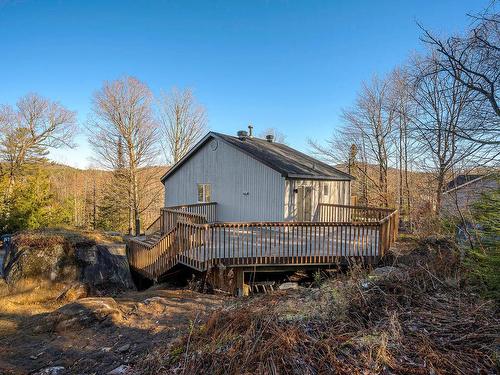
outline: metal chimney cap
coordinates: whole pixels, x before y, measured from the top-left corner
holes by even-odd
[[[253,125],[249,124],[248,127],[249,134],[248,132],[248,134],[251,139],[253,136]]]
[[[274,140],[274,135],[270,134],[269,134],[265,136],[267,137],[266,138],[267,142],[268,142],[272,143]]]
[[[243,130],[241,130],[237,132],[237,135],[240,140],[245,140],[248,136],[248,132]]]

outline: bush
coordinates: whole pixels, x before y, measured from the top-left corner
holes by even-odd
[[[500,200],[500,189],[496,189],[490,192],[482,194],[481,198],[472,206],[472,214],[475,224],[473,248],[468,251],[465,264],[470,272],[471,280],[474,284],[480,288],[484,295],[495,300],[500,304]]]

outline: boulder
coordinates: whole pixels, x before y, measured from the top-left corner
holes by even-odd
[[[8,284],[13,284],[23,279],[44,279],[52,281],[62,281],[67,278],[75,278],[76,274],[76,266],[73,259],[67,254],[62,243],[49,244],[38,246],[22,245],[18,246],[12,245],[10,250],[6,257],[4,273],[4,278]]]
[[[72,303],[67,304],[50,314],[41,317],[39,323],[34,330],[36,333],[47,332],[61,332],[78,330],[86,327],[98,325],[104,326],[117,325],[121,323],[123,318],[122,312],[117,303],[113,298],[100,298],[84,298]]]
[[[59,297],[69,301],[84,297],[90,294],[107,294],[135,288],[130,271],[126,255],[125,244],[121,243],[97,244],[89,240],[72,241],[63,235],[33,234],[28,232],[14,236],[10,250],[6,256],[4,274],[6,282],[10,285],[14,285],[19,281],[23,279],[46,280],[66,283],[71,286]]]
[[[97,289],[103,291],[111,291],[125,289],[134,289],[135,287],[131,275],[127,258],[125,254],[125,244],[111,244],[109,245],[95,245],[89,248],[77,248],[75,254],[76,260],[80,270],[80,281]]]

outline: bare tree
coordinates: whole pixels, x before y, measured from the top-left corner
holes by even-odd
[[[94,94],[92,111],[94,115],[88,126],[89,134],[89,142],[97,155],[99,163],[106,168],[115,171],[120,170],[120,176],[125,179],[127,187],[127,195],[122,198],[127,202],[131,212],[129,220],[134,222],[136,236],[140,234],[140,214],[150,206],[156,197],[151,198],[145,192],[146,187],[156,183],[155,179],[148,172],[148,167],[155,166],[159,154],[158,143],[158,126],[151,109],[152,95],[147,85],[132,77],[126,77],[112,82],[105,82],[102,88]]]
[[[360,140],[363,140],[364,144],[359,144],[357,149],[363,149],[367,152],[368,162],[373,161],[378,167],[378,181],[375,183],[379,191],[379,199],[381,204],[388,207],[388,170],[389,156],[391,144],[390,139],[394,127],[395,115],[395,109],[388,105],[389,89],[387,80],[381,80],[374,78],[370,85],[364,84],[354,107],[343,112],[343,117],[347,124],[358,133]]]
[[[51,101],[36,94],[29,94],[19,99],[15,109],[10,106],[6,105],[0,107],[0,160],[5,161],[9,182],[8,193],[12,190],[15,180],[22,171],[26,164],[43,161],[48,154],[50,149],[67,146],[72,147],[72,140],[76,130],[76,113],[69,110],[57,102]]]
[[[481,122],[482,132],[473,134],[468,127],[460,127],[456,129],[457,135],[479,143],[500,144],[500,93],[499,89],[500,69],[500,15],[494,12],[490,14],[488,10],[479,16],[470,16],[473,21],[471,29],[463,36],[453,36],[445,40],[438,38],[422,27],[424,33],[422,40],[434,50],[433,58],[435,59],[436,68],[447,73],[456,81],[471,91],[468,110],[474,111],[475,122]],[[473,123],[475,129],[479,126]],[[491,8],[495,6],[493,1]]]
[[[340,167],[357,179],[355,181],[350,192],[358,197],[358,202],[363,205],[368,205],[370,200],[369,197],[369,185],[375,185],[376,183],[369,172],[366,149],[366,137],[355,129],[353,129],[348,125],[344,125],[334,132],[323,144],[310,139],[308,142],[314,154],[328,163]]]
[[[436,59],[432,56],[422,58],[416,58],[413,63],[414,69],[413,73],[415,86],[412,95],[417,107],[417,113],[412,119],[412,133],[422,150],[421,167],[430,168],[435,173],[436,185],[435,197],[436,211],[439,212],[441,205],[441,197],[446,179],[454,166],[467,160],[471,161],[480,156],[478,152],[483,148],[482,144],[459,137],[457,128],[472,128],[473,118],[467,114],[467,107],[473,94],[472,90],[444,72],[436,68]]]
[[[174,164],[181,159],[198,140],[202,137],[206,130],[207,126],[207,118],[205,109],[197,103],[192,91],[188,89],[180,90],[174,88],[169,94],[162,94],[159,105],[159,112],[162,146],[167,162]]]
[[[394,140],[396,144],[397,161],[398,169],[398,203],[401,220],[406,219],[411,229],[412,223],[411,217],[412,207],[412,197],[410,183],[409,167],[411,162],[409,154],[413,152],[413,141],[410,134],[409,126],[412,119],[415,114],[415,107],[412,98],[412,92],[413,88],[410,82],[410,77],[406,69],[402,68],[397,68],[392,72],[388,78],[390,85],[390,93],[388,106],[392,107],[395,115],[394,127],[395,129]]]
[[[390,88],[389,81],[374,78],[370,84],[364,84],[353,107],[343,111],[343,118],[345,125],[335,133],[331,139],[327,140],[325,147],[313,141],[309,141],[314,151],[324,159],[335,164],[347,164],[351,166],[350,173],[356,176],[360,181],[358,188],[361,197],[360,201],[364,204],[372,203],[368,195],[369,191],[376,191],[375,201],[385,206],[389,206],[388,185],[388,175],[390,159],[394,153],[392,139],[396,116],[396,108],[390,105]],[[353,146],[355,150],[356,163],[349,163],[353,156]],[[375,167],[377,170],[376,177],[372,172]]]

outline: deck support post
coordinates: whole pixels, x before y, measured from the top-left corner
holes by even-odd
[[[236,272],[236,295],[239,297],[245,297],[249,295],[249,289],[250,291],[249,285],[245,283],[244,277],[245,271],[239,268]]]

